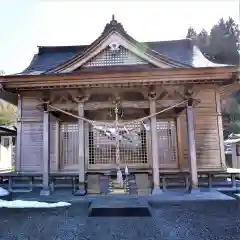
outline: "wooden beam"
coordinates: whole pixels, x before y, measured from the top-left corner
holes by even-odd
[[[114,108],[114,103],[110,102],[86,102],[84,106],[84,110],[93,110],[109,108]],[[148,109],[149,107],[149,101],[121,101],[121,107],[124,108],[135,108]],[[164,108],[178,103],[182,101],[180,100],[157,100],[156,103],[156,108]]]
[[[122,72],[108,73],[104,72],[100,73],[84,73],[52,75],[26,75],[4,76],[0,77],[0,82],[8,89],[28,89],[49,87],[72,87],[77,88],[81,86],[82,88],[87,87],[96,87],[101,88],[105,86],[112,87],[123,86],[127,87],[132,85],[145,86],[162,84],[171,85],[190,83],[195,84],[204,83],[218,83],[226,81],[232,78],[232,74],[237,71],[237,67],[221,67],[217,68],[203,68],[175,69],[159,69],[140,72]]]

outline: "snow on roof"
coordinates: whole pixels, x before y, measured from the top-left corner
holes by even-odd
[[[236,143],[240,142],[240,138],[238,139],[228,139],[224,141],[224,144],[229,144]]]

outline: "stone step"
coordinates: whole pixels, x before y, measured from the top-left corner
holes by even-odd
[[[149,188],[147,189],[139,189],[137,190],[137,194],[140,196],[149,196],[151,193],[151,189]]]
[[[146,196],[150,195],[151,191],[150,184],[150,182],[148,174],[135,174],[136,183],[137,189],[137,194],[140,196]]]
[[[124,191],[121,192],[115,191],[107,193],[110,195],[127,195],[128,193]]]
[[[117,216],[128,217],[126,216],[132,217],[147,216],[151,216],[151,212],[148,204],[147,201],[140,201],[136,199],[118,199],[115,195],[112,199],[101,201],[95,200],[91,203],[90,208],[90,212],[89,216],[92,217],[104,217],[102,216],[109,217]]]
[[[90,194],[99,194],[101,193],[100,188],[100,175],[91,175],[91,174],[87,176],[87,192]]]

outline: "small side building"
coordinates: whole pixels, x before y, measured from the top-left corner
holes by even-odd
[[[0,172],[12,171],[14,169],[15,163],[15,147],[16,137],[17,131],[15,127],[0,125]]]
[[[231,134],[228,139],[224,141],[225,149],[225,154],[231,156],[229,163],[229,167],[236,169],[240,169],[240,134]]]

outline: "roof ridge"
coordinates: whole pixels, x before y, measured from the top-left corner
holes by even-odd
[[[42,45],[41,46],[39,45],[36,47],[40,48],[63,48],[67,47],[65,48],[70,47],[87,47],[91,44],[84,44],[82,45],[51,45],[53,46],[49,45],[44,45],[46,46]],[[146,43],[144,44],[149,43],[153,43],[168,42],[175,42],[182,41],[186,40],[191,41],[193,40],[189,38],[183,38],[183,39],[167,40],[151,41],[139,41],[139,43],[144,43],[142,44]]]
[[[59,46],[59,48],[68,47],[78,47],[89,46],[89,44],[84,44],[82,45],[52,45],[54,46],[46,45],[45,46],[41,45],[43,46],[37,45],[38,48],[56,48],[54,47],[58,48]]]
[[[160,43],[167,42],[169,43],[174,42],[187,41],[191,40],[190,41],[193,39],[185,38],[181,38],[183,39],[176,39],[170,40],[166,40],[152,41],[146,41],[142,43],[159,43],[162,42]]]

